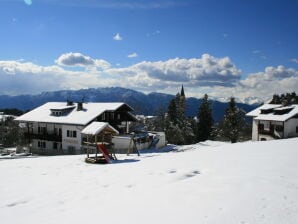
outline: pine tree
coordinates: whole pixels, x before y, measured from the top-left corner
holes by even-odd
[[[282,104],[286,106],[286,105],[297,104],[298,102],[298,97],[295,92],[291,92],[293,93],[289,93],[278,95],[279,94],[274,94],[272,99],[270,103],[271,104]]]
[[[239,139],[240,133],[245,125],[245,116],[244,112],[239,109],[236,105],[235,99],[232,97],[230,100],[229,105],[225,112],[224,117],[222,124],[222,135],[227,138],[233,143],[237,142]]]
[[[182,84],[181,91],[180,95],[185,98],[185,94],[183,85]]]
[[[168,107],[168,119],[173,122],[176,123],[177,121],[177,111],[176,98],[175,98],[171,100]]]
[[[280,104],[281,102],[281,100],[278,94],[274,94],[271,102],[269,103],[272,104]]]
[[[175,123],[176,124],[180,121],[184,120],[185,118],[185,97],[180,95],[181,94],[177,93],[174,99],[171,100],[168,107],[168,114],[169,120]]]
[[[183,144],[189,144],[195,142],[193,141],[195,136],[193,131],[192,124],[187,118],[185,114],[186,104],[186,100],[183,86],[182,85],[181,94],[177,93],[174,99],[171,100],[168,109],[168,115],[166,121],[166,133],[169,143],[178,144],[178,145]]]
[[[213,123],[212,110],[210,105],[210,101],[208,100],[208,96],[209,95],[205,94],[202,100],[202,102],[199,108],[198,114],[197,116],[198,120],[197,135],[197,140],[200,141],[204,141],[210,138]]]

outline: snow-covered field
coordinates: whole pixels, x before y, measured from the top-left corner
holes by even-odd
[[[298,138],[285,140],[265,142],[251,142],[232,144],[209,141],[191,146],[178,147],[178,152],[158,153],[145,153],[140,156],[119,156],[120,160],[116,163],[107,165],[93,165],[84,163],[84,155],[73,156],[40,157],[16,159],[0,159],[0,222],[4,224],[20,223],[43,224],[52,223],[56,224],[95,223],[121,223],[138,224],[151,223],[188,224],[209,223],[232,224],[237,223],[242,224],[281,223],[298,224]]]

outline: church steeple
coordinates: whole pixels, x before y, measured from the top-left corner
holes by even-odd
[[[183,97],[185,97],[184,88],[182,84],[181,93],[180,95]]]

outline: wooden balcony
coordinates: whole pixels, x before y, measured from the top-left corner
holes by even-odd
[[[54,134],[42,133],[44,134],[29,133],[25,133],[25,138],[30,139],[35,139],[47,141],[62,142],[62,136],[60,135]]]
[[[279,133],[274,130],[275,129],[271,130],[273,129],[269,130],[259,129],[259,134],[266,135],[273,137],[275,139],[281,139],[281,137],[277,134]]]

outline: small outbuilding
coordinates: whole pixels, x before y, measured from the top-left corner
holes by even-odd
[[[81,133],[83,137],[83,142],[82,146],[87,155],[86,162],[93,163],[110,163],[112,159],[116,159],[114,152],[112,141],[112,136],[117,135],[120,133],[108,123],[104,122],[92,122],[92,123],[85,127],[81,132]],[[93,154],[92,156],[89,154]]]

